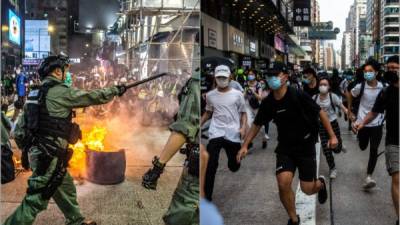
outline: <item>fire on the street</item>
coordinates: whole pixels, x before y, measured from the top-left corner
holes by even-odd
[[[82,130],[82,140],[79,141],[74,145],[69,146],[73,149],[73,155],[69,163],[69,168],[72,176],[77,177],[84,177],[86,170],[86,151],[88,150],[104,152],[105,151],[111,151],[109,150],[105,150],[105,139],[107,132],[106,128],[100,125],[96,125],[89,129]]]

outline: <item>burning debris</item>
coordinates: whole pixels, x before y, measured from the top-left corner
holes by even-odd
[[[122,182],[125,177],[125,166],[126,168],[125,150],[112,150],[108,148],[105,148],[105,140],[107,132],[106,128],[104,126],[96,125],[90,129],[82,131],[82,140],[78,141],[75,145],[70,146],[74,152],[69,164],[69,168],[72,175],[73,176],[78,179],[84,178],[94,183],[101,184],[116,184]]]

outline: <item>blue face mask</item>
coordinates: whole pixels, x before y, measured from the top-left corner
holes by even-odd
[[[248,78],[249,81],[255,80],[255,76],[253,75],[249,75]]]
[[[367,81],[371,81],[375,79],[375,73],[373,72],[364,72],[364,77]]]
[[[274,76],[269,78],[268,79],[267,81],[269,86],[272,90],[276,90],[280,88],[282,84],[281,85],[281,81],[278,77]]]
[[[66,72],[66,78],[65,76],[64,84],[65,84],[69,87],[73,86],[72,85],[72,77],[70,72]]]
[[[346,80],[352,80],[353,77],[351,76],[346,76]]]
[[[312,83],[311,82],[309,79],[303,78],[303,83],[308,84]]]

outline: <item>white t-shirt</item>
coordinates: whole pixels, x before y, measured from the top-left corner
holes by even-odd
[[[377,87],[370,87],[366,81],[364,91],[360,101],[360,104],[357,116],[357,122],[362,122],[366,116],[372,109],[377,97],[380,92],[384,87],[382,83],[378,81]],[[378,114],[378,116],[372,121],[368,124],[367,123],[366,127],[371,127],[378,126],[382,124],[384,119],[384,115],[382,114]],[[351,93],[353,97],[357,97],[360,95],[361,89],[361,83],[355,86],[351,91]]]
[[[328,94],[325,99],[321,99],[321,97],[319,94],[317,98],[315,94],[312,99],[316,99],[316,103],[328,114],[329,120],[331,122],[337,119],[337,115],[335,111],[332,107],[331,101],[329,95],[329,94]],[[341,100],[336,94],[332,93],[330,93],[330,94],[332,97],[333,105],[338,108],[339,108],[340,111],[340,106],[342,105],[342,101]]]
[[[223,137],[228,140],[234,142],[240,142],[240,122],[241,114],[246,112],[245,106],[245,102],[243,94],[239,91],[231,88],[231,90],[224,92],[220,92],[216,89],[211,91],[206,94],[206,110],[212,112],[211,123],[209,129],[209,139],[215,139],[213,138]]]

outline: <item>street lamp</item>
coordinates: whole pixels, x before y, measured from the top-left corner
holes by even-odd
[[[6,25],[2,25],[1,29],[4,33],[5,32],[9,30],[9,27]]]
[[[53,25],[48,25],[48,32],[52,33],[55,29]]]

